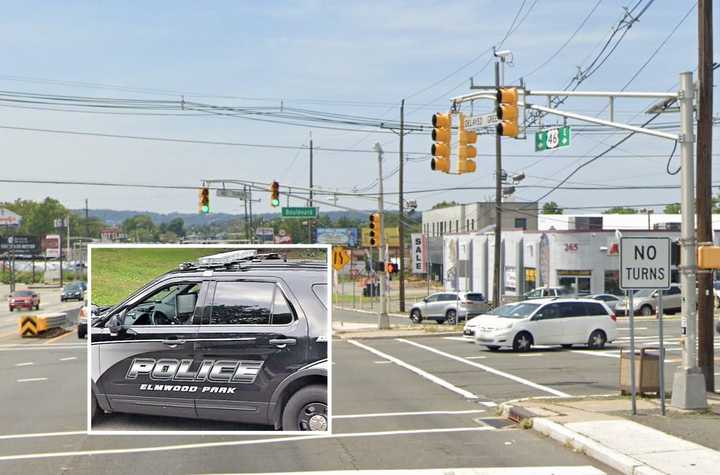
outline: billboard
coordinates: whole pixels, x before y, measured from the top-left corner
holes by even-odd
[[[20,216],[13,212],[4,208],[0,208],[0,226],[19,226],[21,222],[22,218]]]
[[[358,232],[357,228],[318,228],[316,231],[316,242],[319,244],[327,244],[350,247],[358,247]]]
[[[46,257],[51,258],[59,258],[61,246],[60,245],[60,235],[55,234],[53,235],[46,235],[44,239],[43,246],[45,253]]]
[[[38,253],[39,245],[37,238],[33,236],[21,235],[11,236],[0,238],[0,252],[7,252],[11,251],[16,254],[27,255],[34,255]]]

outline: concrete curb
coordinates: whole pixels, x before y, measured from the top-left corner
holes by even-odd
[[[503,402],[500,406],[502,416],[518,423],[529,419],[532,423],[531,428],[536,431],[566,446],[570,446],[573,450],[578,451],[626,475],[667,475],[663,472],[660,472],[636,459],[609,448],[602,444],[586,436],[580,434],[559,423],[543,417],[538,416],[525,408]]]
[[[333,309],[334,308],[341,310],[350,311],[360,313],[377,315],[377,311],[371,311],[367,310],[359,309],[344,307],[333,305]],[[409,320],[409,315],[397,313],[388,313],[389,316],[403,318],[408,318]]]

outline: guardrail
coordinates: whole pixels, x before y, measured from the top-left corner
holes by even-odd
[[[19,334],[23,337],[33,337],[52,329],[64,327],[68,321],[66,313],[47,313],[49,314],[29,315],[23,315],[19,317]]]

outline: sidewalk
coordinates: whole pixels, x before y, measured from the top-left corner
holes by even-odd
[[[659,400],[651,399],[637,399],[638,416],[630,416],[630,398],[620,397],[602,397],[578,399],[530,399],[506,403],[501,406],[504,415],[562,443],[628,475],[670,474],[675,475],[720,473],[720,394],[708,394],[709,410],[704,412],[680,411],[668,407],[666,416],[660,415]]]

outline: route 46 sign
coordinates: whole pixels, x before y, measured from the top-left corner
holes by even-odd
[[[570,139],[571,135],[569,126],[565,126],[563,127],[553,128],[541,131],[535,133],[535,152],[555,149],[558,148],[570,146]]]
[[[620,288],[624,290],[647,289],[666,289],[670,287],[671,267],[671,239],[666,237],[621,237],[620,242]]]

